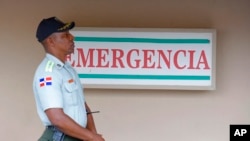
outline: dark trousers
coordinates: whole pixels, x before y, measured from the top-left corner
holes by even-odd
[[[55,138],[55,134],[58,134],[60,131],[54,127],[47,127],[40,138],[39,139],[38,141],[83,141],[73,137],[71,137],[62,133],[60,134],[62,135],[59,140],[58,138],[56,139],[54,138],[53,140],[53,135]]]

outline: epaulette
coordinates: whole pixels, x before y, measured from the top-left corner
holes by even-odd
[[[50,60],[49,60],[46,65],[45,68],[45,72],[52,72],[53,70],[53,66],[54,68],[55,63]]]

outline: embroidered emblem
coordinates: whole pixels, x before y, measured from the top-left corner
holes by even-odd
[[[68,79],[68,83],[73,83],[74,81],[74,79],[70,79],[69,81]]]
[[[53,85],[52,84],[52,77],[48,76],[48,77],[41,78],[39,79],[40,85],[40,87],[49,86]]]
[[[60,31],[61,31],[66,29],[70,27],[71,23],[68,23],[66,24],[62,27],[57,30]]]

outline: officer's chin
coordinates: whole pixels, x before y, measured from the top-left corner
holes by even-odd
[[[69,50],[69,54],[74,54],[74,50],[75,52],[74,48]]]

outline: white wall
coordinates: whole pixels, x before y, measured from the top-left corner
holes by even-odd
[[[229,124],[250,124],[250,94],[249,96],[250,77],[249,69],[250,69],[249,57],[250,47],[250,19],[249,15],[250,11],[250,0],[142,0],[72,0],[36,1],[28,0],[24,1],[6,0],[0,0],[0,43],[1,79],[0,84],[1,88],[0,109],[1,114],[0,119],[1,125],[0,130],[1,140],[16,141],[16,140],[33,141],[39,137],[44,129],[36,113],[35,105],[32,90],[32,84],[33,74],[38,64],[44,56],[43,50],[40,44],[36,41],[35,32],[37,25],[43,17],[56,16],[65,21],[69,21],[74,20],[78,26],[107,27],[182,28],[215,28],[217,31],[217,70],[217,89],[214,91],[186,91],[164,90],[96,90],[91,89],[85,90],[87,99],[93,110],[99,110],[102,112],[95,115],[96,124],[100,132],[103,134],[107,141],[145,141],[160,140],[165,141],[169,140],[178,141],[229,141]]]

